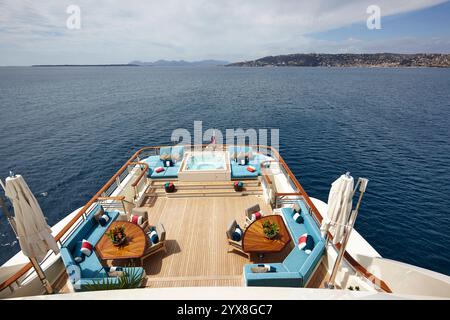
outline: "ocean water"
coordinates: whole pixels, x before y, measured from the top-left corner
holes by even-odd
[[[354,177],[366,177],[370,179],[357,222],[356,228],[382,256],[406,262],[450,275],[450,69],[264,68],[228,68],[222,67],[200,68],[73,67],[38,68],[0,68],[0,176],[3,180],[11,170],[23,175],[36,194],[49,193],[37,197],[51,226],[75,209],[85,204],[140,146],[164,144],[169,141],[172,130],[184,127],[192,132],[194,120],[201,120],[205,128],[265,128],[280,129],[280,152],[309,195],[326,201],[330,185],[340,174],[350,171]],[[0,220],[0,264],[20,250],[3,216]]]

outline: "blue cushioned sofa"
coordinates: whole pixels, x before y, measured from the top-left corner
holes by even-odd
[[[114,211],[104,212],[111,218],[105,226],[100,225],[95,218],[95,214],[102,208],[99,204],[87,218],[73,233],[63,244],[60,251],[62,260],[69,274],[73,280],[72,284],[77,292],[86,289],[86,285],[102,279],[109,276],[108,275],[101,263],[94,250],[89,257],[85,256],[82,262],[77,263],[74,259],[76,253],[81,247],[81,241],[84,239],[89,241],[94,246],[97,244],[113,220],[114,221],[118,216],[120,212]],[[144,272],[143,268],[132,268],[134,269],[143,276]],[[118,278],[116,277],[110,277],[109,282],[117,282]],[[79,271],[79,276],[74,275],[73,273],[76,267]],[[124,271],[130,271],[131,268],[124,268]]]
[[[252,179],[257,178],[260,174],[260,161],[259,154],[253,153],[252,147],[246,146],[233,146],[228,148],[230,156],[231,174],[232,179]],[[243,153],[247,153],[251,155],[249,161],[248,165],[242,165],[235,161],[235,156],[233,155],[238,155]],[[252,166],[257,170],[253,172],[248,171],[247,169],[250,164]]]
[[[282,208],[282,215],[294,243],[294,247],[290,253],[282,263],[277,263],[269,264],[274,268],[275,272],[259,273],[254,273],[250,270],[257,265],[249,264],[244,266],[244,277],[246,286],[268,286],[291,287],[304,287],[311,275],[320,261],[325,248],[325,241],[322,237],[319,228],[309,213],[303,201],[298,201],[301,209],[301,215],[304,219],[304,223],[298,224],[293,218],[293,208]],[[304,250],[300,250],[297,246],[298,239],[303,233],[307,233],[313,237],[314,241],[314,247],[310,255],[306,254]]]
[[[151,156],[141,161],[148,163],[149,168],[147,174],[149,178],[156,179],[160,178],[170,179],[177,178],[178,174],[184,154],[184,146],[175,146],[171,147],[164,147],[160,148],[160,155]],[[165,167],[163,162],[160,157],[167,154],[171,155],[172,157],[177,156],[178,160],[170,167]],[[165,171],[158,173],[153,170],[158,167],[164,167]]]

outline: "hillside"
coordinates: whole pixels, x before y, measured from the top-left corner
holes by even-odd
[[[281,67],[285,66],[312,67],[450,67],[450,54],[404,54],[382,53],[374,54],[295,54],[272,56],[265,57],[255,60],[232,63],[225,66],[248,67]]]

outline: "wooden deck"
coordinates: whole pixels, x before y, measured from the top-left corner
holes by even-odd
[[[228,252],[228,247],[225,232],[232,220],[236,219],[239,224],[243,225],[245,220],[244,209],[258,203],[264,213],[271,213],[271,208],[265,204],[261,197],[251,196],[233,197],[176,198],[157,198],[149,209],[149,223],[153,225],[161,222],[166,229],[167,245],[167,254],[162,252],[149,257],[144,261],[144,266],[148,279],[146,285],[150,287],[195,286],[241,286],[243,266],[249,262],[248,258],[236,251]],[[265,259],[282,261],[283,253]]]
[[[192,197],[180,198],[150,197],[143,203],[149,210],[149,224],[154,225],[161,222],[166,230],[166,236],[167,254],[162,251],[151,256],[144,260],[144,268],[147,276],[143,285],[147,287],[182,287],[205,286],[243,286],[243,265],[250,263],[271,263],[282,262],[292,249],[294,245],[292,241],[279,253],[268,254],[262,259],[253,254],[250,259],[236,251],[229,251],[225,232],[233,218],[243,227],[245,220],[244,210],[258,202],[264,214],[271,214],[272,210],[264,201],[261,196],[249,195],[239,197]],[[308,287],[323,287],[323,282],[326,276],[325,267],[321,264],[309,282]],[[67,277],[65,273],[59,280],[56,286],[56,291],[62,293],[70,292],[66,285]]]

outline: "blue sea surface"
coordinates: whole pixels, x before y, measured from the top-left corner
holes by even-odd
[[[276,68],[236,68],[214,67],[201,68],[171,67],[54,67],[50,68],[0,67],[0,176],[3,181],[11,170],[24,176],[37,197],[51,226],[88,201],[139,147],[167,143],[174,128],[185,128],[192,132],[194,120],[203,120],[203,127],[224,130],[228,128],[280,129],[280,152],[309,195],[327,201],[330,184],[343,173],[350,171],[354,177],[366,177],[370,179],[355,229],[384,257],[402,261],[450,275],[450,69]],[[4,217],[0,221],[0,264],[20,250]],[[48,192],[46,197],[38,194]]]

